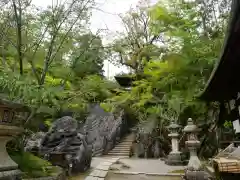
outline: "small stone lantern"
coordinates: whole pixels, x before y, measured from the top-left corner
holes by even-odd
[[[10,179],[16,177],[21,173],[18,169],[18,165],[10,158],[7,152],[6,147],[7,142],[11,140],[13,137],[18,135],[23,132],[23,128],[19,127],[15,124],[16,117],[19,112],[24,112],[29,111],[29,109],[22,105],[3,100],[0,100],[0,161],[0,179]]]
[[[184,163],[182,156],[182,154],[179,150],[179,133],[181,126],[177,124],[174,122],[172,122],[168,128],[170,130],[170,134],[167,136],[171,137],[172,146],[172,150],[168,156],[168,157],[165,163],[169,165],[183,165]]]
[[[185,173],[185,179],[190,180],[204,180],[208,178],[205,175],[205,173],[202,165],[201,162],[198,157],[197,152],[198,147],[199,149],[200,143],[200,142],[197,137],[197,134],[199,131],[198,127],[194,124],[191,118],[190,119],[189,117],[187,126],[184,129],[184,131],[187,135],[187,139],[188,139],[185,143],[190,152],[190,157]]]

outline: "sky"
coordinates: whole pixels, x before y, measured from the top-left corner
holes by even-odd
[[[98,28],[99,29],[105,29],[107,28],[110,32],[123,31],[123,27],[121,23],[121,20],[118,15],[127,12],[130,8],[131,7],[135,7],[139,1],[140,0],[98,0],[98,4],[99,2],[98,8],[102,10],[103,11],[95,10],[94,9],[93,14],[91,20],[91,29],[96,32]],[[104,63],[104,66],[105,76],[111,79],[113,76],[122,72],[128,72],[127,68],[122,66],[118,67],[113,65],[113,64],[106,60]],[[108,41],[111,37],[106,37]]]
[[[99,10],[93,10],[91,19],[91,23],[90,27],[93,32],[95,32],[99,29],[108,29],[110,32],[123,31],[123,27],[121,23],[121,19],[119,18],[118,14],[121,14],[126,13],[131,7],[135,8],[139,1],[140,0],[96,0],[97,5],[97,9],[101,9]],[[115,66],[106,60],[104,63],[104,66],[105,76],[109,77],[110,79],[114,77],[114,75],[118,74],[122,72],[126,72],[128,71],[126,67],[119,67]],[[52,0],[33,0],[33,3],[38,6],[45,7],[50,4],[51,6]],[[103,42],[109,41],[109,37],[111,41],[111,37],[104,35],[103,36]],[[157,1],[155,0],[151,0],[155,2]]]

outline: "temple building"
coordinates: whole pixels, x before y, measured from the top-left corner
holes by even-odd
[[[239,123],[240,115],[240,79],[239,81],[240,73],[240,0],[233,0],[230,15],[228,27],[226,34],[222,53],[219,60],[216,65],[200,98],[208,102],[215,101],[220,102],[220,110],[219,121],[223,122],[226,120],[231,120],[233,124],[234,129],[237,134],[240,133],[240,127]]]
[[[224,150],[219,152],[219,154],[213,158],[212,163],[215,173],[215,177],[225,180],[236,179],[240,179],[240,159],[239,161],[240,153],[240,125],[239,121],[240,117],[240,79],[239,81],[240,73],[240,0],[232,0],[232,4],[231,9],[228,27],[226,34],[222,53],[219,60],[216,65],[200,98],[208,102],[220,102],[220,111],[219,116],[217,121],[218,125],[222,125],[227,120],[232,122],[233,128],[235,132],[235,140]]]

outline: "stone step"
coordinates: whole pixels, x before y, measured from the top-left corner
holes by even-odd
[[[105,155],[105,157],[116,157],[125,158],[129,158],[129,155]]]
[[[135,137],[133,136],[129,135],[131,136],[126,136],[122,139],[133,139]]]
[[[122,142],[120,143],[116,144],[118,145],[132,145],[132,143],[128,142]]]
[[[112,149],[130,149],[132,147],[130,146],[116,146]]]
[[[119,144],[114,147],[131,147],[133,145],[131,144]]]
[[[130,145],[119,145],[115,146],[115,148],[130,148],[132,146]]]
[[[125,158],[129,158],[129,155],[119,155],[121,156],[115,155],[105,155],[102,157],[108,157],[106,158],[112,157]]]
[[[130,151],[110,151],[107,153],[128,153]]]
[[[115,153],[129,153],[131,151],[127,150],[121,151],[115,150],[110,151],[108,152]]]
[[[132,145],[132,143],[124,142],[122,143],[120,143],[115,146],[124,145]]]
[[[111,150],[120,150],[118,151],[126,150],[130,150],[132,148],[128,147],[116,147]]]
[[[130,146],[116,146],[112,149],[130,149],[132,147]]]
[[[115,148],[130,148],[132,146],[130,145],[124,145],[120,146],[115,146]]]
[[[132,144],[132,141],[123,141],[119,142],[119,144],[126,143]]]
[[[130,151],[128,150],[119,150],[121,151],[117,150],[112,150],[109,152],[114,153],[119,153],[117,152],[121,153],[120,152],[124,153],[128,153]]]
[[[134,137],[132,134],[130,135],[125,137],[107,154],[104,156],[110,156],[117,157],[115,156],[119,157],[117,156],[124,157],[129,157],[130,148],[131,148]]]
[[[129,156],[129,153],[112,153],[110,152],[106,155],[111,156]]]
[[[122,155],[129,156],[129,152],[110,152],[106,155]]]
[[[129,141],[133,141],[134,138],[132,137],[126,137],[121,139],[123,140],[122,141],[126,140]]]
[[[127,146],[125,145],[131,146],[133,144],[131,143],[125,143],[127,142],[123,143],[116,144],[116,146]]]
[[[127,143],[132,144],[132,141],[120,141],[119,144],[123,143]]]

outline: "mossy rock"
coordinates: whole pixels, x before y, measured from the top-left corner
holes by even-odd
[[[33,155],[33,154],[26,152],[10,152],[9,154],[12,159],[19,165],[19,169],[23,172],[23,178],[36,178],[43,177],[54,176],[58,174],[61,170],[61,168],[53,166],[52,165],[51,163],[38,157]]]

